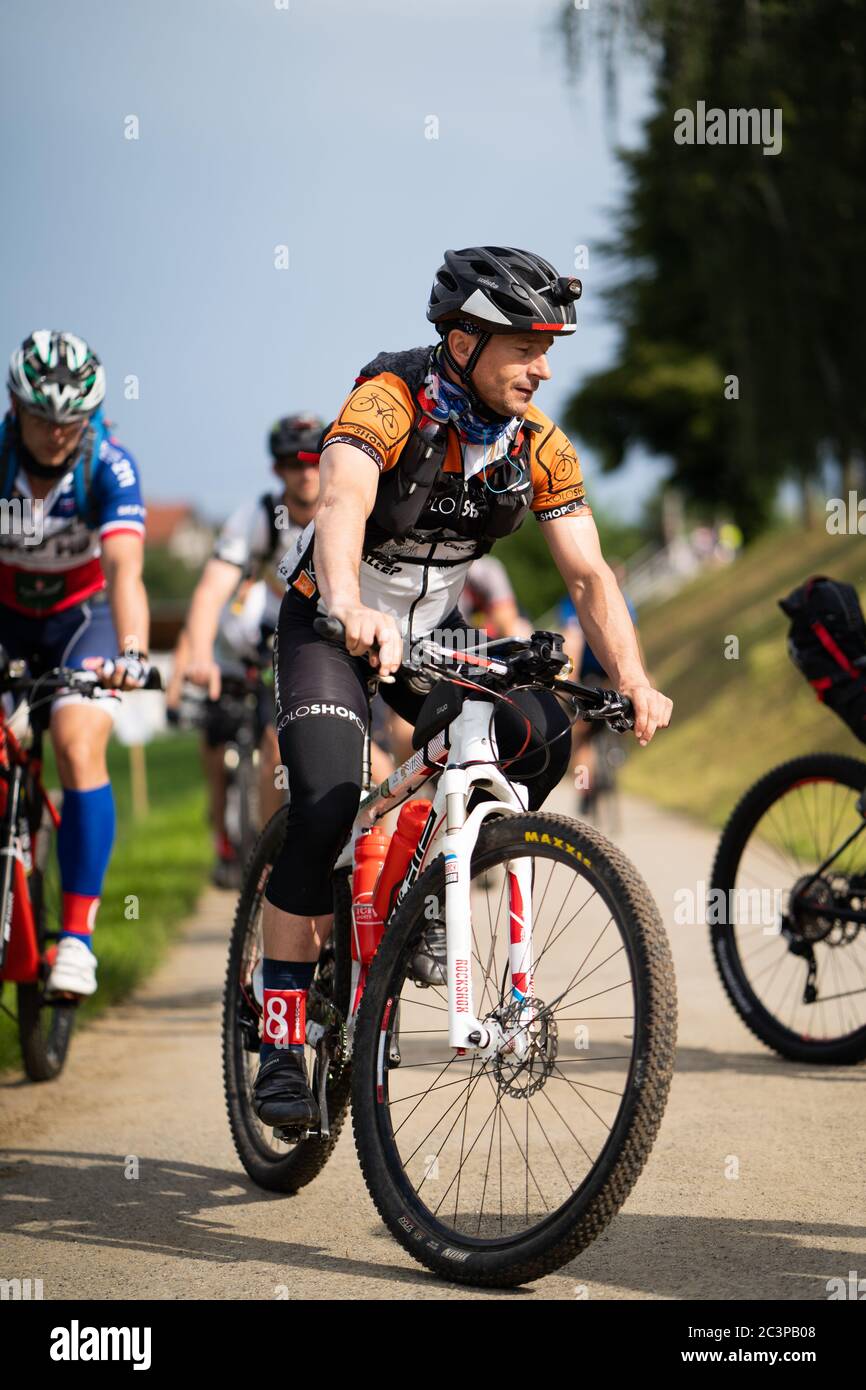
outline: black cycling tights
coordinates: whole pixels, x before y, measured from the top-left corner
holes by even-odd
[[[365,661],[314,634],[309,614],[298,615],[289,596],[282,604],[274,651],[276,716],[281,759],[288,772],[290,804],[286,837],[266,888],[266,898],[277,907],[297,915],[322,916],[332,912],[332,870],[357,814],[361,787],[364,738],[368,719],[367,684],[373,674]],[[532,721],[532,735],[526,752],[507,769],[513,781],[526,781],[530,809],[538,809],[565,773],[570,755],[567,715],[554,695],[547,691],[517,691],[511,698]],[[515,756],[526,739],[526,722],[513,708],[498,706],[494,726],[501,759]],[[380,694],[393,710],[413,725],[425,698],[398,675],[396,683],[379,685]],[[465,627],[455,615],[443,625]],[[548,750],[541,745],[556,738]]]

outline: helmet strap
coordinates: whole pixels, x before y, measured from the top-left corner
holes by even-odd
[[[480,333],[476,344],[461,374],[461,379],[464,384],[470,386],[472,385],[472,374],[483,350],[489,342],[492,336],[488,331]]]
[[[443,334],[439,350],[443,362],[457,375],[473,409],[484,419],[496,424],[505,422],[509,417],[500,414],[487,405],[478,395],[472,380],[472,374],[481,354],[493,335],[469,323],[453,322],[442,325],[447,331]],[[448,332],[455,328],[473,334],[478,334],[478,339],[464,367],[460,366],[450,351],[448,344]]]

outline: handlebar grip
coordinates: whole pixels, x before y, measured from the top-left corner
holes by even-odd
[[[331,641],[343,642],[345,638],[345,627],[341,621],[333,617],[319,615],[314,620],[313,627],[316,634]]]
[[[143,689],[154,691],[160,691],[164,690],[161,674],[156,667],[151,667]]]
[[[314,618],[313,627],[315,632],[322,638],[345,645],[346,630],[344,624],[339,620],[331,616],[320,616]],[[393,684],[396,679],[392,676],[378,675],[379,681],[386,684]],[[374,653],[378,654],[379,648],[378,642],[374,642],[372,649]]]

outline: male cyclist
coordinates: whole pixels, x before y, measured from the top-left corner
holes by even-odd
[[[0,642],[10,657],[24,659],[34,675],[58,666],[100,668],[107,658],[117,661],[108,685],[126,689],[141,686],[147,680],[149,615],[142,570],[145,513],[136,463],[110,433],[100,409],[105,393],[105,374],[99,360],[84,340],[70,333],[42,330],[32,333],[11,356],[8,380],[11,407],[0,427],[0,496],[8,502],[0,529]],[[54,992],[85,997],[96,990],[96,961],[91,938],[114,836],[114,807],[106,760],[114,699],[93,700],[71,693],[54,699],[49,724],[64,796],[57,848],[63,897],[61,933],[47,988]],[[10,524],[28,502],[40,526]]]
[[[274,473],[281,485],[279,492],[267,492],[237,509],[223,526],[191,601],[186,627],[178,644],[168,697],[170,702],[178,697],[183,678],[207,688],[210,697],[202,753],[209,788],[211,816],[216,852],[215,881],[228,884],[235,866],[235,852],[226,835],[224,747],[229,732],[219,704],[221,661],[250,662],[258,644],[275,629],[285,583],[277,577],[276,564],[314,515],[318,499],[319,483],[318,451],[324,423],[312,415],[298,414],[278,419],[267,438]],[[281,804],[282,793],[275,785],[275,769],[279,756],[270,691],[262,684],[260,704],[260,810],[265,821]]]
[[[291,788],[286,840],[268,881],[264,911],[264,1031],[253,1105],[263,1123],[299,1128],[319,1122],[303,1063],[306,996],[321,948],[332,927],[331,871],[358,809],[369,675],[399,672],[404,644],[437,630],[466,628],[455,609],[471,561],[534,512],[589,637],[617,684],[635,703],[635,732],[642,746],[670,720],[671,702],[649,684],[619,589],[602,556],[574,450],[564,433],[533,404],[536,390],[551,374],[546,355],[557,336],[574,332],[579,281],[561,276],[540,256],[510,248],[476,247],[445,254],[426,311],[441,337],[438,346],[380,355],[365,367],[323,440],[320,509],[280,567],[287,581],[275,642],[277,729]],[[553,692],[519,691],[496,713],[497,748],[515,782],[525,784],[530,810],[540,806],[566,770],[569,755],[568,718]],[[433,931],[413,964],[413,976],[424,984],[444,980],[444,939]],[[425,695],[401,676],[379,690],[391,707],[414,723]],[[345,624],[345,646],[320,638],[312,622],[325,611]],[[531,720],[531,737],[525,752],[526,723],[515,705]]]

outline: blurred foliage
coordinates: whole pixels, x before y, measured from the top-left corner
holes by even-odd
[[[595,448],[606,469],[619,468],[629,447],[636,443],[673,460],[672,481],[688,500],[731,514],[748,537],[766,527],[780,481],[794,478],[805,488],[829,455],[842,468],[863,455],[866,432],[863,331],[866,285],[860,266],[866,212],[866,7],[861,0],[728,0],[721,6],[688,0],[612,0],[592,11],[563,7],[562,22],[568,57],[576,72],[590,51],[599,57],[615,94],[618,57],[630,45],[642,47],[654,72],[654,105],[640,150],[619,153],[628,184],[615,241],[601,248],[616,276],[602,294],[622,333],[615,366],[589,377],[572,398],[563,423]],[[708,108],[782,110],[782,149],[774,155],[753,144],[676,144],[675,113],[700,101]],[[739,399],[725,399],[725,379],[738,377]]]
[[[144,583],[151,603],[168,600],[185,600],[190,598],[201,573],[201,567],[192,567],[170,552],[167,547],[148,544],[145,548],[144,565]]]

